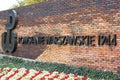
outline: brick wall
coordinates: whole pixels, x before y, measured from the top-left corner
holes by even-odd
[[[85,66],[94,68],[99,69],[117,72],[118,68],[120,65],[120,13],[120,4],[119,0],[83,0],[85,1],[77,0],[64,0],[59,1],[55,0],[51,2],[49,1],[28,6],[15,9],[17,11],[18,15],[18,24],[14,31],[15,32],[16,32],[19,37],[22,36],[38,36],[42,35],[43,36],[51,35],[56,35],[61,36],[68,35],[72,36],[73,35],[77,36],[78,35],[93,35],[97,36],[101,33],[106,34],[117,34],[117,46],[106,46],[108,45],[101,46],[95,45],[97,46],[72,46],[66,45],[62,46],[56,45],[43,45],[45,46],[39,45],[18,45],[17,50],[11,55],[17,56],[30,58],[35,59],[40,61],[55,62],[64,63],[69,65],[80,66]],[[7,14],[8,11],[2,11],[4,12],[0,12],[0,36],[5,30],[5,26]]]

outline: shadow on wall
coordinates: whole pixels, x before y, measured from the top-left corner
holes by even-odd
[[[11,55],[16,56],[27,58],[34,59],[35,59],[39,56],[47,49],[47,45],[33,44],[18,44],[17,47],[16,51]],[[33,36],[45,36],[47,35],[40,33],[42,34],[36,35]]]
[[[120,79],[120,67],[118,67],[118,73]]]

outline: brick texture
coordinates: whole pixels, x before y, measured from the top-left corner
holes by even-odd
[[[94,47],[90,46],[71,46],[67,45],[63,46],[55,45],[43,45],[45,46],[39,45],[18,45],[16,52],[12,53],[11,55],[29,58],[35,59],[41,61],[64,63],[69,65],[78,66],[84,66],[99,69],[115,72],[119,71],[118,70],[118,67],[120,67],[120,1],[118,0],[53,0],[52,2],[48,1],[41,3],[35,4],[28,6],[18,8],[14,9],[17,11],[18,15],[18,24],[14,31],[15,32],[16,32],[19,37],[22,36],[39,36],[56,35],[60,36],[67,35],[73,36],[71,35],[93,35],[97,36],[101,33],[106,34],[117,34],[117,46],[110,46],[110,47],[106,45],[102,46],[95,45]],[[0,12],[0,35],[5,31],[5,27],[6,21],[8,11],[4,11]],[[1,47],[0,51],[2,51]]]

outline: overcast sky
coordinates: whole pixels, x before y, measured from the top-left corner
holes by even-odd
[[[10,8],[10,6],[11,8],[13,4],[17,4],[17,1],[15,0],[0,0],[0,11],[6,10]]]

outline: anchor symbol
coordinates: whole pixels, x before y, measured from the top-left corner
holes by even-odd
[[[11,31],[16,27],[17,19],[17,14],[15,10],[13,10],[9,12],[7,21],[6,28],[4,28],[8,31],[3,33],[2,34],[2,48],[4,52],[14,53],[13,52],[15,51],[17,44],[17,34]]]

